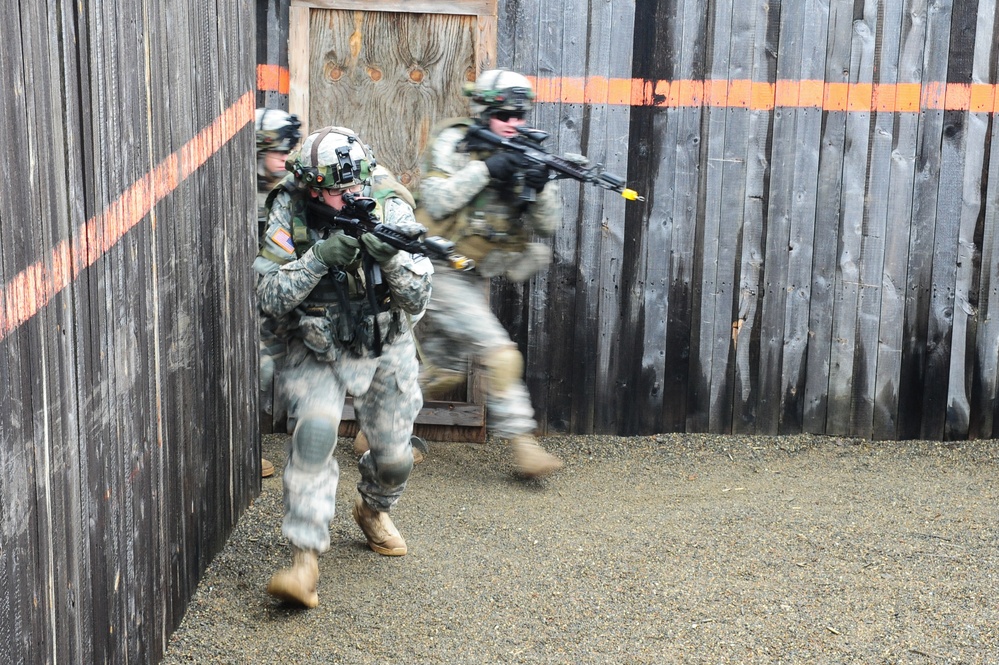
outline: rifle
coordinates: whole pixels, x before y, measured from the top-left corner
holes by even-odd
[[[571,178],[582,182],[594,184],[604,189],[618,193],[628,201],[645,201],[645,198],[632,189],[627,188],[625,179],[612,173],[605,171],[601,163],[589,166],[589,160],[583,155],[566,155],[561,157],[548,153],[541,145],[549,136],[548,132],[528,127],[516,127],[520,135],[509,138],[503,138],[481,125],[474,124],[467,130],[466,139],[468,146],[485,145],[517,152],[530,162],[545,166],[555,173],[549,179],[562,179]],[[522,186],[520,197],[523,202],[535,201],[536,193],[533,188]]]
[[[370,233],[383,242],[397,249],[416,255],[422,255],[447,261],[453,269],[465,271],[474,268],[474,261],[454,251],[455,243],[439,236],[424,236],[428,229],[416,223],[411,229],[403,229],[382,224],[375,213],[376,201],[372,198],[346,192],[341,196],[345,205],[340,211],[336,212],[329,208],[310,202],[309,208],[315,212],[309,218],[318,220],[320,225],[343,230],[346,234],[358,239],[365,233]]]
[[[456,270],[472,270],[475,261],[454,252],[455,243],[439,236],[431,236],[420,239],[428,230],[418,223],[409,231],[381,224],[375,211],[377,202],[372,198],[346,192],[341,196],[345,206],[339,211],[313,201],[307,203],[309,223],[322,227],[342,229],[345,234],[358,239],[365,233],[370,233],[383,242],[397,249],[413,254],[446,260]],[[373,313],[380,311],[378,292],[383,283],[380,266],[368,252],[363,243],[359,243],[365,280],[368,302]],[[382,349],[382,338],[377,316],[374,316],[374,354],[380,357]]]

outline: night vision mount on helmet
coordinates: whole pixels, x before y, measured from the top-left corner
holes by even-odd
[[[372,170],[376,165],[371,149],[364,144],[354,132],[346,128],[331,126],[316,131],[306,138],[300,151],[291,156],[287,162],[288,170],[303,186],[314,189],[344,189],[357,185],[363,185],[368,183]]]

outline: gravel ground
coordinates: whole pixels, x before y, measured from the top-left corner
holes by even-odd
[[[486,663],[999,663],[999,508],[997,502],[999,446],[995,440],[948,445],[932,442],[874,443],[825,437],[742,437],[661,435],[653,437],[548,437],[542,443],[567,460],[563,471],[546,481],[516,481],[502,444],[432,443],[429,458],[416,469],[393,515],[411,550],[404,558],[381,557],[368,549],[350,514],[358,475],[348,438],[338,448],[342,474],[330,551],[320,558],[319,608],[294,610],[271,599],[263,590],[271,574],[289,563],[287,543],[281,534],[281,473],[264,481],[261,495],[245,514],[223,552],[213,561],[167,650],[164,663],[322,663],[327,664]],[[264,454],[281,468],[286,436],[265,436]]]

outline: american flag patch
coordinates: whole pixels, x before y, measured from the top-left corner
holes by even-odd
[[[292,254],[296,251],[290,235],[286,229],[279,227],[271,237],[272,241],[287,252]]]

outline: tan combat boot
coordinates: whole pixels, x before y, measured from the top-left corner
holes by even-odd
[[[362,497],[357,497],[353,509],[353,516],[356,522],[363,532],[367,540],[369,548],[378,553],[387,556],[403,556],[408,552],[407,545],[392,521],[387,512],[376,511],[367,506]]]
[[[289,602],[297,603],[307,608],[315,608],[319,602],[317,588],[319,574],[318,567],[318,553],[313,550],[305,550],[292,546],[293,563],[291,568],[282,570],[273,575],[269,582],[266,590],[271,595]]]
[[[529,478],[539,478],[550,474],[560,469],[564,465],[560,459],[542,449],[537,443],[534,437],[530,435],[519,435],[510,440],[515,464],[519,473]]]
[[[369,446],[367,438],[363,431],[358,431],[358,432],[354,439],[353,450],[356,456],[360,456],[369,450]],[[412,451],[414,460],[414,464],[420,464],[424,459],[424,455],[418,448],[414,447]]]
[[[467,378],[466,373],[431,366],[426,368],[420,374],[418,380],[424,399],[430,401],[441,398],[466,382]]]
[[[355,455],[360,456],[369,450],[369,446],[367,438],[363,431],[359,430],[354,439],[353,450]]]

